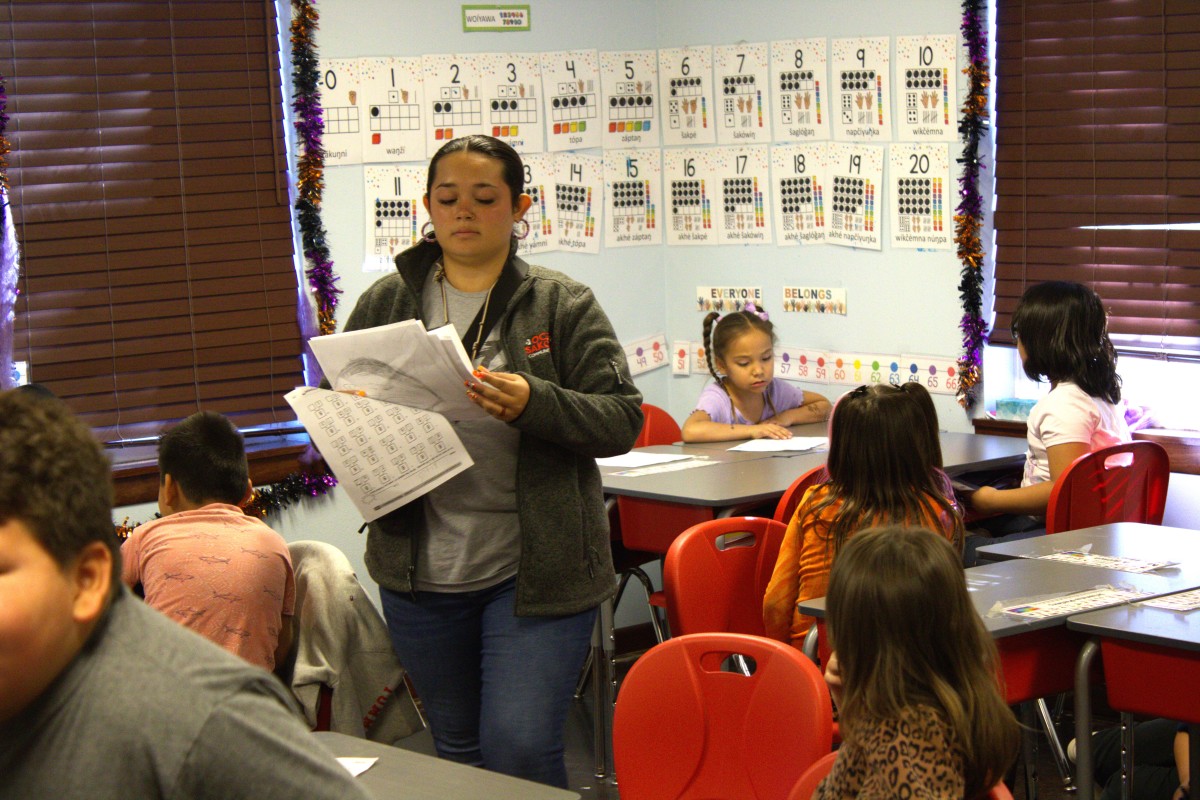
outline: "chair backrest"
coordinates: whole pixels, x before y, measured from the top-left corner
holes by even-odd
[[[690,527],[677,537],[668,550],[663,571],[663,583],[670,627],[673,634],[712,632],[730,632],[765,636],[762,615],[763,597],[776,563],[786,526],[774,520],[756,517],[730,517],[710,520]]]
[[[662,408],[649,404],[644,403],[641,407],[644,417],[643,426],[635,443],[636,447],[664,444],[672,444],[681,440],[682,436],[681,429],[677,422]]]
[[[837,757],[836,751],[822,757],[805,771],[791,790],[788,796],[788,800],[810,800],[820,782],[831,771],[833,764]]]
[[[710,633],[678,636],[652,648],[634,663],[621,685],[614,714],[613,743],[616,776],[623,796],[702,800],[709,798],[783,798],[808,766],[829,752],[831,745],[831,706],[828,691],[818,669],[796,649],[775,640],[738,634]],[[731,663],[745,663],[749,675],[729,668]]]
[[[825,476],[825,465],[820,465],[809,470],[796,478],[780,498],[772,518],[786,525],[789,524],[805,492],[812,486],[822,481]]]
[[[1055,482],[1047,508],[1047,534],[1117,522],[1138,522],[1161,525],[1164,511],[1170,471],[1168,454],[1161,445],[1147,440],[1112,445],[1081,456],[1071,463]]]
[[[688,527],[713,518],[713,510],[708,507],[664,502],[619,496],[617,502],[621,541],[624,547],[636,551],[665,554],[674,538]],[[680,427],[665,410],[650,404],[643,404],[644,424],[634,446],[638,447],[679,442],[682,436]]]

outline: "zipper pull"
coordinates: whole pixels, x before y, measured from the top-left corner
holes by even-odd
[[[610,359],[610,364],[616,376],[618,385],[623,385],[624,381],[617,361],[613,359]]]

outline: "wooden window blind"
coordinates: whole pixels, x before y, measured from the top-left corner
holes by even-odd
[[[996,0],[996,195],[995,321],[990,342],[1011,345],[1010,316],[1026,286],[1049,279],[1072,280],[1091,285],[1105,301],[1115,342],[1124,352],[1195,353],[1200,347],[1200,123],[1200,4],[1192,0]],[[1162,229],[1191,222],[1192,229]],[[1108,228],[1131,225],[1160,227]]]
[[[225,413],[241,428],[295,419],[281,395],[303,382],[296,268],[294,263],[275,7],[273,0],[123,0],[87,2],[16,2],[0,5],[0,70],[8,77],[11,204],[23,257],[14,341],[14,359],[29,361],[31,377],[64,399],[107,441],[149,436],[201,408]]]

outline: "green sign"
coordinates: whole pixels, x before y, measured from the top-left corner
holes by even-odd
[[[462,5],[463,32],[496,32],[531,31],[531,17],[530,4],[521,5]]]

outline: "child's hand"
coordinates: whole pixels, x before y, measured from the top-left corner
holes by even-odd
[[[789,429],[778,424],[769,421],[750,426],[749,427],[750,438],[757,439],[767,438],[780,440],[792,438],[792,434]]]
[[[832,652],[830,656],[828,663],[825,670],[824,677],[829,689],[832,698],[835,704],[840,704],[843,686],[840,673],[836,652]]]
[[[969,494],[959,495],[971,509],[980,514],[989,514],[997,511],[994,504],[998,494],[999,490],[989,486],[984,486]]]

